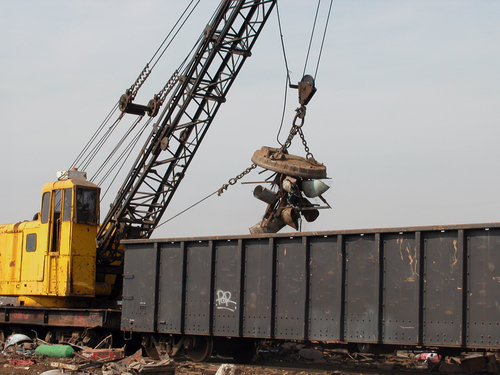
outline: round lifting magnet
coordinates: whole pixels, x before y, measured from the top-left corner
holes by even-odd
[[[302,157],[285,153],[282,153],[280,149],[264,146],[259,150],[257,150],[251,158],[252,162],[263,168],[276,172],[291,176],[312,179],[319,179],[326,178],[326,167],[322,164],[312,160]]]

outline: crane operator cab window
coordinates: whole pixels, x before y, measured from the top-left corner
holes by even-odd
[[[97,189],[77,188],[76,193],[76,200],[77,204],[76,211],[76,222],[80,224],[97,225],[98,223],[98,212],[97,207],[98,191]]]
[[[67,206],[67,199],[71,200],[71,189],[57,189],[52,191],[53,198],[52,205],[53,209],[51,211],[51,193],[46,191],[43,195],[42,202],[41,223],[43,224],[52,222],[51,227],[52,227],[51,231],[50,252],[54,253],[59,251],[61,238],[60,239],[61,229],[61,221],[68,221],[71,216],[71,203],[68,209]],[[68,211],[69,211],[69,215],[65,212],[62,216],[63,210],[63,201],[64,203],[64,211]],[[64,199],[63,196],[63,190],[64,192]]]
[[[42,198],[41,223],[49,225],[48,229],[50,238],[49,243],[50,253],[54,254],[59,253],[61,246],[61,242],[66,243],[68,238],[72,236],[71,223],[90,225],[94,226],[98,225],[99,215],[98,203],[99,189],[77,186],[72,188],[55,189],[50,192],[45,192]]]

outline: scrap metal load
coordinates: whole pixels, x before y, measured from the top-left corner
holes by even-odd
[[[310,75],[305,75],[295,88],[299,88],[299,102],[301,106],[297,108],[291,131],[286,142],[279,149],[265,146],[255,152],[251,159],[254,164],[271,171],[275,172],[274,178],[271,182],[271,190],[259,185],[254,190],[254,196],[269,204],[261,221],[249,229],[252,234],[267,233],[276,233],[287,225],[299,231],[301,215],[308,222],[314,222],[319,215],[318,209],[331,208],[322,195],[330,187],[320,180],[327,178],[326,167],[315,160],[308,147],[301,129],[303,125],[306,112],[306,106],[316,91],[314,80]],[[300,136],[306,152],[306,157],[289,154],[288,149],[296,133]],[[327,206],[319,206],[306,198],[315,198],[317,197]]]

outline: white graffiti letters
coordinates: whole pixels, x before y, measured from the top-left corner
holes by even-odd
[[[231,292],[227,291],[217,290],[217,294],[216,305],[217,309],[223,309],[228,310],[233,312],[235,311],[237,307],[237,303],[231,300]]]

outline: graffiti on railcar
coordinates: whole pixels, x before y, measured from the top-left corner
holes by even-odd
[[[231,300],[231,292],[229,291],[217,290],[216,308],[219,309],[230,310],[228,311],[234,312],[237,308],[237,304],[236,302]]]

